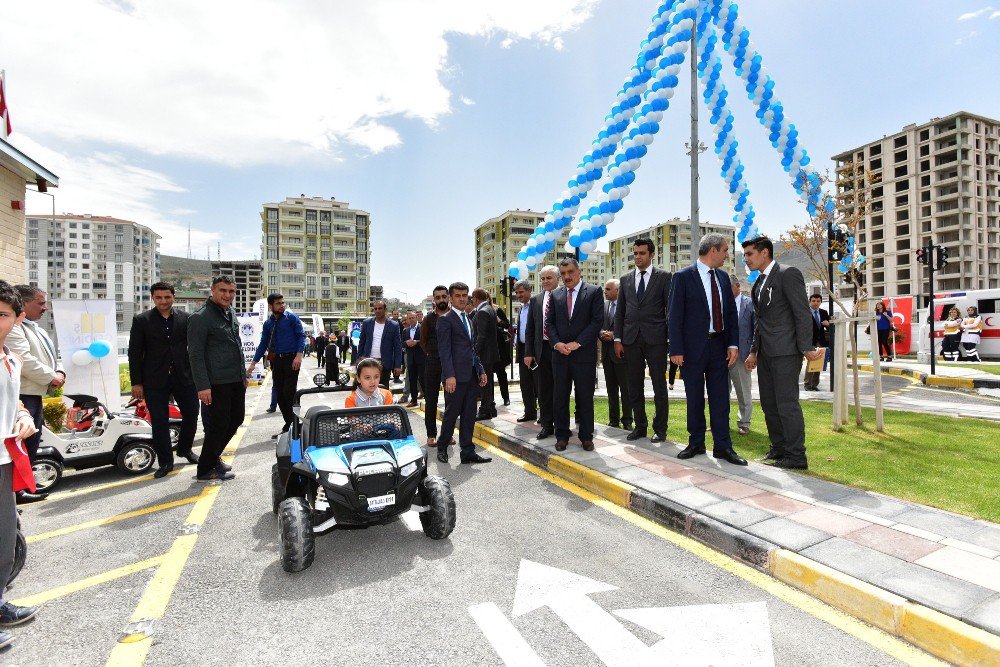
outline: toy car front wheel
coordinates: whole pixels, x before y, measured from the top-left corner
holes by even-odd
[[[449,536],[454,528],[456,520],[456,507],[453,493],[449,483],[446,479],[438,476],[428,476],[422,481],[421,492],[423,504],[429,508],[419,514],[420,519],[425,535],[433,539],[443,539]]]
[[[281,556],[283,569],[287,572],[296,572],[304,570],[312,564],[315,553],[315,545],[309,507],[304,499],[300,497],[290,497],[280,502],[278,506],[278,514],[281,537]]]
[[[62,465],[54,459],[46,457],[38,457],[32,465],[32,470],[36,485],[36,493],[42,493],[49,491],[60,481],[63,471]]]
[[[281,481],[281,476],[278,464],[273,464],[271,474],[272,505],[272,509],[275,514],[278,514],[280,504],[284,498],[284,486]]]
[[[117,467],[124,472],[135,475],[139,475],[147,473],[154,465],[156,458],[155,452],[149,443],[141,441],[133,441],[124,445],[118,455],[116,462]]]

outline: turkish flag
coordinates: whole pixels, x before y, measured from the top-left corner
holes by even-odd
[[[36,493],[36,485],[29,456],[24,445],[23,441],[10,437],[5,439],[4,443],[13,463],[12,477],[13,483],[12,491],[16,492],[26,490],[32,493]]]

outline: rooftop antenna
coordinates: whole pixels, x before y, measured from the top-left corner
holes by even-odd
[[[217,242],[217,261],[221,261],[221,242]]]
[[[187,258],[190,259],[192,258],[191,247],[191,225],[189,221],[188,229]]]

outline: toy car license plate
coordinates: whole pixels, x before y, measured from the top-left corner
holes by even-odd
[[[393,493],[382,496],[368,498],[368,507],[369,511],[377,511],[395,504],[395,494]]]

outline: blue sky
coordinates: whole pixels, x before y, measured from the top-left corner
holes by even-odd
[[[600,127],[634,58],[656,4],[647,1],[555,0],[543,10],[520,0],[499,11],[484,3],[438,0],[430,11],[399,17],[393,3],[371,2],[363,11],[343,2],[329,3],[304,34],[294,33],[316,5],[301,5],[297,14],[260,2],[220,8],[192,18],[181,5],[166,11],[143,2],[73,2],[43,18],[21,7],[0,31],[0,67],[6,68],[15,143],[64,178],[56,197],[56,210],[127,217],[164,233],[163,253],[184,254],[188,222],[194,230],[194,255],[202,257],[220,241],[223,258],[258,254],[260,203],[300,194],[334,196],[373,213],[373,277],[389,294],[417,300],[439,281],[474,280],[473,227],[508,208],[548,209]],[[748,0],[739,4],[741,16],[777,85],[776,91],[816,165],[827,168],[832,154],[959,109],[1000,118],[1000,11],[983,2],[810,2]],[[682,83],[631,188],[632,194],[608,232],[615,237],[689,211],[687,82]],[[805,215],[732,72],[726,72],[751,196],[762,231],[776,236]],[[702,156],[702,219],[728,222],[732,216],[711,150]],[[190,44],[142,39],[142,29],[169,36],[186,18],[200,26]],[[221,21],[246,36],[206,52]],[[351,48],[350,57],[333,48],[293,54],[308,39]],[[49,198],[31,197],[29,213],[50,211]],[[710,126],[703,121],[701,138],[711,146]],[[90,21],[97,33],[72,29]],[[268,42],[276,51],[260,55]]]

